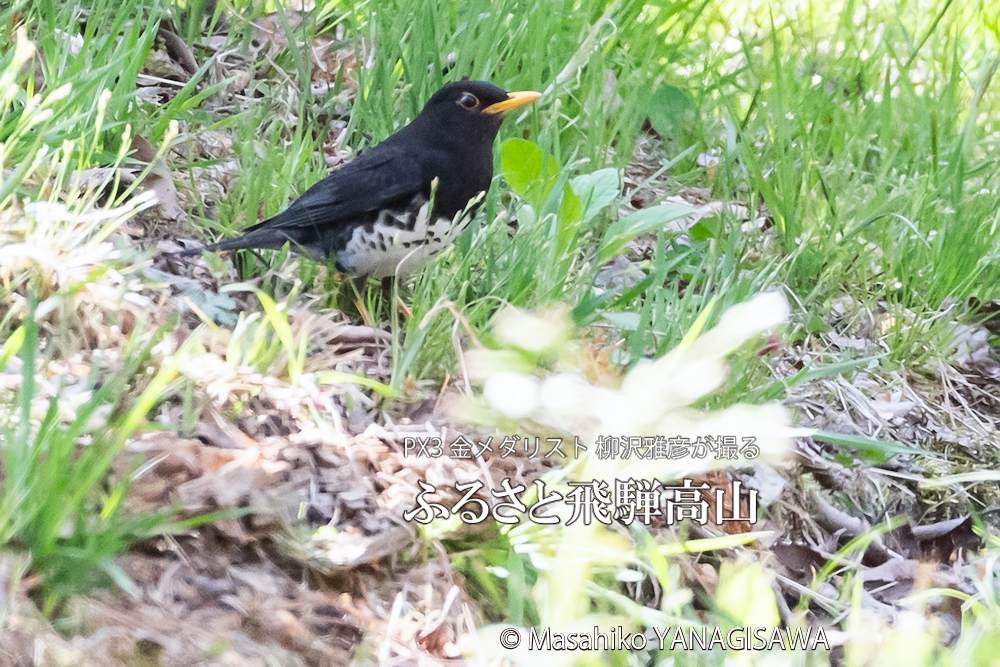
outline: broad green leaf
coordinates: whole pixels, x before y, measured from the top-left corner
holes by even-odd
[[[721,220],[716,216],[711,218],[704,218],[694,225],[688,230],[688,234],[691,239],[695,241],[705,241],[711,238],[718,238],[722,227]]]
[[[582,220],[585,222],[590,220],[604,208],[613,202],[620,192],[620,181],[618,169],[613,168],[605,168],[573,178],[570,182],[572,189],[580,199],[582,206]]]
[[[665,139],[674,139],[679,137],[687,127],[693,125],[697,111],[695,106],[686,93],[675,86],[666,85],[657,89],[653,94],[650,100],[650,106],[648,115],[651,126]]]
[[[531,142],[523,139],[513,138],[504,142],[501,147],[501,164],[503,176],[514,192],[520,196],[524,197],[529,185],[540,177],[543,154],[541,150]]]
[[[548,167],[543,176],[542,167],[544,152],[532,142],[518,138],[513,138],[504,142],[501,147],[501,166],[504,177],[513,191],[521,197],[527,199],[531,191],[540,186],[543,190],[542,201],[549,193],[552,177],[558,174],[559,170],[554,157],[550,156]]]
[[[693,207],[681,204],[664,204],[643,209],[626,217],[611,225],[606,232],[598,254],[598,263],[603,264],[618,254],[626,244],[640,234],[659,227],[690,214],[694,211]]]

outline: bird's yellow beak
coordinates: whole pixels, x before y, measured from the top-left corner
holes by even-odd
[[[503,113],[512,109],[532,102],[541,97],[541,93],[533,91],[520,91],[509,93],[506,100],[493,104],[485,108],[482,113],[491,114]]]

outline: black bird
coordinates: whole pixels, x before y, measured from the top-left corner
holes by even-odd
[[[247,228],[243,236],[206,246],[211,252],[252,248],[278,249],[288,242],[293,250],[320,262],[335,258],[336,269],[354,276],[378,278],[411,272],[452,243],[480,206],[493,177],[493,145],[505,112],[540,98],[539,92],[508,92],[482,81],[461,81],[447,84],[431,97],[419,115],[407,126],[312,186],[281,214]],[[195,248],[180,254],[193,255],[202,251]]]

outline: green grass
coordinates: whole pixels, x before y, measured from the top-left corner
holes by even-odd
[[[33,407],[36,396],[35,363],[40,344],[34,310],[11,338],[3,354],[20,353],[23,371],[15,402],[18,411],[4,415],[5,426],[0,432],[3,449],[4,481],[0,498],[0,542],[6,549],[25,550],[31,555],[32,570],[44,575],[39,592],[42,608],[49,614],[73,593],[84,592],[101,581],[100,576],[109,577],[127,589],[135,588],[113,560],[133,541],[158,533],[167,515],[130,517],[123,515],[122,503],[130,482],[127,474],[111,486],[106,486],[113,462],[157,398],[172,370],[164,368],[143,391],[134,386],[134,378],[141,376],[156,338],[151,339],[145,349],[131,350],[124,367],[109,375],[96,368],[89,384],[90,399],[67,420],[59,389],[34,427]],[[90,441],[82,451],[77,449],[81,437]]]
[[[3,458],[0,485],[0,547],[27,555],[28,571],[37,577],[28,592],[47,615],[57,615],[70,597],[96,586],[114,584],[135,596],[137,589],[114,559],[136,541],[197,525],[214,517],[178,521],[174,507],[150,514],[128,513],[124,503],[139,466],[122,470],[118,458],[165,395],[185,348],[166,361],[156,349],[168,330],[149,325],[149,317],[124,299],[138,296],[134,264],[143,259],[133,247],[121,247],[113,234],[128,220],[152,204],[151,197],[121,183],[116,170],[127,163],[130,137],[159,124],[162,156],[176,128],[176,119],[151,109],[144,115],[134,93],[134,78],[146,59],[155,31],[143,21],[130,21],[110,3],[95,3],[78,53],[72,55],[69,34],[26,35],[14,30],[21,20],[68,28],[75,24],[79,12],[64,5],[19,3],[0,12],[0,39],[7,46],[0,62],[0,161],[4,175],[0,189],[0,243],[6,254],[0,266],[0,370],[20,380],[0,401],[0,449]],[[100,185],[81,185],[79,172],[95,165],[112,167]],[[65,370],[73,366],[89,368],[88,377],[80,378]],[[97,25],[111,28],[112,34],[98,32]],[[136,4],[136,17],[148,9]]]
[[[449,252],[418,275],[395,286],[391,300],[373,284],[361,296],[374,326],[392,328],[391,388],[366,380],[367,386],[390,396],[415,384],[435,386],[460,366],[456,352],[473,337],[494,348],[493,318],[504,306],[537,309],[555,301],[568,306],[574,322],[617,346],[611,361],[626,370],[673,350],[693,329],[712,327],[727,308],[778,285],[797,301],[788,344],[825,332],[832,302],[852,296],[860,313],[888,312],[878,354],[858,360],[829,355],[830,367],[805,367],[793,378],[775,378],[751,342],[730,357],[731,379],[697,406],[711,409],[783,398],[787,385],[869,365],[926,372],[950,352],[953,321],[978,317],[970,302],[1000,299],[996,76],[1000,55],[996,11],[985,3],[909,0],[896,3],[810,2],[755,7],[736,1],[541,3],[518,0],[326,2],[304,16],[265,2],[222,2],[211,15],[205,2],[94,1],[81,29],[82,7],[62,2],[20,2],[0,12],[0,212],[19,211],[28,200],[64,201],[73,211],[124,204],[137,190],[112,181],[99,193],[74,190],[72,173],[93,166],[129,165],[129,138],[140,135],[159,148],[189,199],[189,234],[206,238],[228,235],[277,212],[328,172],[322,155],[338,132],[354,152],[372,146],[406,124],[443,83],[468,76],[512,89],[544,90],[544,98],[506,122],[497,143],[496,178],[480,217]],[[32,552],[34,569],[45,574],[42,605],[50,612],[66,596],[93,584],[95,571],[121,579],[111,558],[149,527],[119,514],[126,483],[104,488],[112,459],[167,388],[158,385],[157,398],[128,383],[152,352],[138,342],[122,368],[94,385],[92,401],[72,420],[60,419],[54,398],[44,416],[30,420],[35,358],[67,358],[81,343],[73,327],[45,336],[24,317],[29,285],[42,286],[38,309],[65,314],[86,281],[46,285],[21,272],[0,283],[0,360],[21,355],[25,373],[12,407],[21,417],[3,432],[5,476],[0,542]],[[238,254],[239,277],[261,278],[258,312],[235,315],[223,300],[208,311],[234,330],[228,359],[298,382],[307,345],[289,327],[287,307],[303,294],[320,297],[324,305],[355,313],[353,292],[332,270],[282,253]],[[137,95],[136,77],[155,49],[158,21],[167,16],[191,44],[205,23],[229,23],[229,45],[252,63],[253,95],[226,99],[226,81],[215,80],[209,51],[194,47],[202,69],[166,104],[152,104]],[[542,615],[529,590],[548,575],[512,546],[518,536],[496,535],[480,546],[454,543],[455,561],[494,620],[535,621]],[[659,197],[698,192],[766,219],[766,230],[748,226],[729,209],[703,218],[683,239],[662,227],[689,212],[671,203],[621,215],[628,202],[622,175],[644,138],[645,119],[659,136],[657,175],[645,174]],[[363,66],[350,71],[358,91],[338,83],[320,97],[311,92],[308,44],[318,35],[342,38]],[[193,150],[205,129],[230,134],[239,167],[221,198],[202,199],[194,169],[218,164]],[[673,598],[659,613],[695,618],[679,587],[677,565],[636,534],[634,557]],[[650,252],[634,263],[644,277],[619,293],[604,292],[596,285],[600,268],[641,234]],[[582,593],[596,611],[641,619],[644,612],[618,596],[616,573],[598,568]],[[253,20],[275,11],[290,45],[271,59],[252,50]],[[996,583],[986,577],[964,622],[996,636]],[[76,465],[68,465],[90,414],[109,407],[115,416]],[[123,218],[58,237],[70,249],[105,240]],[[836,612],[856,613],[854,579],[843,579]],[[719,619],[745,620],[720,593],[710,606]],[[955,657],[978,655],[972,632],[955,648]],[[22,23],[37,53],[13,32]],[[411,309],[409,319],[397,315],[396,296]],[[749,567],[751,587],[763,576]],[[718,160],[705,169],[703,154]]]
[[[788,285],[808,308],[821,307],[846,290],[873,310],[880,302],[915,313],[887,331],[888,363],[919,366],[948,346],[947,324],[935,315],[945,304],[996,297],[996,167],[989,151],[996,139],[977,118],[996,106],[987,88],[996,66],[995,44],[971,7],[945,7],[866,10],[855,5],[794,21],[786,13],[772,31],[766,15],[727,17],[722,8],[689,7],[637,22],[638,7],[614,2],[608,7],[617,29],[585,59],[576,47],[597,31],[603,13],[572,9],[554,37],[531,19],[533,9],[504,4],[489,12],[479,6],[459,11],[433,4],[376,15],[366,27],[391,45],[391,52],[358,74],[362,89],[349,127],[376,141],[397,128],[441,82],[447,54],[454,54],[453,75],[485,76],[511,88],[553,89],[520,124],[507,123],[504,136],[527,136],[556,163],[557,180],[627,163],[643,115],[650,113],[673,150],[695,149],[671,171],[673,187],[708,186],[713,197],[746,205],[753,212],[766,205],[779,244],[762,257],[737,220],[720,215],[690,251],[668,238],[646,271],[665,287],[608,305],[613,312],[630,313],[625,360],[661,352],[677,342],[710,295],[732,304],[776,282]],[[457,259],[418,278],[411,303],[416,323],[446,294],[480,331],[501,301],[532,307],[554,298],[589,311],[594,297],[585,290],[597,267],[584,265],[612,208],[575,234],[545,223],[545,203],[514,188],[513,208],[500,187],[492,189],[485,217],[485,235],[471,230],[457,245]],[[441,376],[452,367],[448,326],[422,336],[412,323],[407,332],[416,376]],[[468,41],[470,16],[479,16],[484,33],[504,35],[497,50],[508,58],[493,59],[482,42]],[[696,152],[713,152],[722,159],[711,176],[693,163]],[[543,223],[522,225],[510,241],[499,213]],[[761,30],[730,35],[726,50],[718,48],[721,36],[740,20]],[[663,123],[659,104],[691,123]],[[570,83],[556,81],[568,62],[578,68]],[[626,103],[612,114],[609,107],[616,94]],[[605,91],[609,71],[617,83]],[[517,77],[506,73],[515,59]],[[530,52],[530,61],[512,58]]]

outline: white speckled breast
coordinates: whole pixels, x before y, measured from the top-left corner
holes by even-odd
[[[388,276],[402,276],[411,273],[452,244],[472,217],[466,212],[459,214],[457,224],[447,218],[437,218],[428,224],[429,203],[424,202],[414,215],[412,207],[408,210],[386,210],[381,212],[373,224],[356,228],[344,249],[337,256],[337,262],[346,271],[354,275],[381,278]]]

